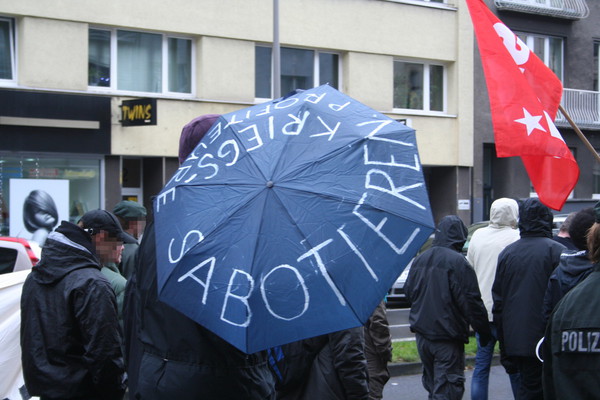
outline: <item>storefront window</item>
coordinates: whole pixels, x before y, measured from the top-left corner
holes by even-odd
[[[87,211],[100,208],[101,200],[101,158],[47,158],[23,156],[17,157],[0,155],[0,234],[6,236],[16,236],[32,240],[44,235],[44,231],[51,231],[63,220],[77,222],[80,216]]]

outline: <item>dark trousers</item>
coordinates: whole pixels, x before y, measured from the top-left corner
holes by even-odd
[[[424,388],[429,392],[429,399],[434,400],[461,400],[464,393],[464,384],[465,380],[464,373],[465,362],[464,353],[464,344],[457,341],[431,341],[417,333],[416,338],[418,351],[423,365],[423,374],[422,381]]]
[[[543,400],[542,376],[543,374],[543,364],[535,357],[514,357],[518,369],[521,376],[521,381],[518,398],[520,400]]]

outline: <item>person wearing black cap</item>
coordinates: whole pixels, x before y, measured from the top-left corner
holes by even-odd
[[[134,239],[124,232],[115,216],[104,210],[93,210],[83,215],[78,225],[63,220],[61,225],[47,237],[40,262],[34,267],[24,283],[21,300],[21,327],[20,338],[25,385],[30,395],[48,399],[79,399],[108,400],[121,399],[125,391],[125,378],[121,344],[121,334],[117,318],[117,305],[114,291],[100,270],[103,263],[114,261],[118,258],[123,243]]]
[[[145,400],[152,399],[160,400],[165,399],[192,400],[201,399],[257,399],[266,400],[275,398],[275,381],[269,369],[266,352],[245,354],[210,331],[159,300],[158,296],[156,268],[155,224],[150,223],[145,232],[138,253],[138,259],[134,272],[128,281],[125,304],[125,329],[127,368],[129,379],[129,393],[132,398]],[[179,160],[182,164],[220,116],[209,114],[195,118],[183,127],[179,147]]]
[[[600,244],[600,202],[594,207],[595,215],[595,222],[590,229],[587,236],[587,246],[589,258],[593,264],[592,271],[584,280],[566,294],[557,305],[550,317],[545,334],[545,339],[542,346],[543,362],[543,391],[545,400],[564,399],[598,399],[600,392],[600,312]]]
[[[145,228],[147,211],[144,206],[136,202],[128,200],[123,200],[116,204],[113,210],[114,215],[118,218],[124,230],[136,238],[136,243],[128,243],[124,244],[121,263],[119,265],[119,271],[127,280],[130,277],[135,265],[139,243]]]

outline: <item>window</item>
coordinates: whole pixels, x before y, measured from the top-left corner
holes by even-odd
[[[402,109],[419,110],[433,112],[445,112],[445,69],[443,65],[428,63],[420,63],[400,61],[394,61],[394,98],[393,100],[394,108]]]
[[[309,89],[326,83],[337,89],[339,85],[339,55],[322,51],[281,47],[280,52],[281,94],[286,94],[296,89]],[[272,98],[272,47],[256,46],[255,51],[255,97],[260,98]]]
[[[563,80],[563,38],[536,35],[525,33],[517,33],[517,36],[556,74],[561,81]]]
[[[600,72],[599,55],[600,42],[595,42],[594,45],[594,49],[593,58],[594,62],[593,79],[593,90],[596,91],[600,91],[599,82],[599,80],[598,80]]]
[[[5,18],[0,18],[0,81],[7,80],[11,81],[14,80],[14,35],[13,20]]]
[[[101,207],[103,166],[103,159],[96,157],[82,157],[74,158],[58,156],[46,158],[34,155],[30,157],[25,155],[17,156],[10,154],[0,154],[0,205],[4,213],[4,218],[0,218],[0,236],[19,236],[19,227],[23,225],[22,218],[18,219],[15,215],[22,214],[23,206],[19,203],[11,204],[11,198],[16,193],[11,193],[11,180],[30,180],[39,184],[44,179],[68,181],[68,192],[62,200],[55,198],[61,219],[68,220],[75,223],[85,212]],[[60,215],[61,203],[65,209],[65,215]]]
[[[89,86],[96,87],[105,87],[113,90],[158,93],[192,93],[192,39],[176,38],[160,34],[120,30],[111,30],[89,29],[89,61],[88,72]]]

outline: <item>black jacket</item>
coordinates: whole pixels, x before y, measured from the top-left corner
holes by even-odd
[[[126,289],[125,322],[126,350],[131,397],[138,399],[176,399],[180,400],[211,399],[269,399],[275,396],[274,379],[270,372],[265,352],[247,355],[166,304],[158,300],[157,291],[155,236],[154,224],[149,224],[145,232],[138,253],[138,262]]]
[[[64,221],[55,231],[49,235],[44,247],[40,263],[34,267],[24,283],[21,301],[21,343],[23,372],[27,389],[30,395],[64,399],[79,398],[112,400],[121,398],[124,392],[124,369],[121,351],[121,340],[115,295],[109,283],[100,271],[100,265],[95,256],[90,236],[76,225]]]
[[[409,319],[412,331],[420,334],[430,340],[452,340],[468,343],[469,331],[469,323],[478,333],[490,335],[490,328],[486,310],[482,300],[475,272],[461,252],[467,237],[467,230],[462,221],[456,216],[447,216],[442,219],[437,227],[432,247],[420,255],[414,260],[405,285],[406,296],[411,303]]]
[[[499,256],[495,280],[492,289],[492,295],[494,300],[493,315],[502,349],[506,356],[535,357],[535,347],[544,334],[545,324],[543,313],[543,301],[550,275],[558,265],[561,253],[566,247],[551,239],[552,217],[550,210],[535,198],[524,200],[520,207],[519,218],[520,239],[506,247]]]
[[[550,277],[544,299],[543,312],[544,320],[547,321],[555,306],[565,294],[586,278],[592,270],[593,265],[588,256],[587,250],[578,250],[580,251],[567,250],[561,254],[559,266],[554,271]]]
[[[279,392],[277,398],[285,400],[368,400],[369,394],[367,363],[364,351],[364,338],[363,327],[356,327],[282,346],[284,354],[292,347],[299,343],[304,345],[309,344],[304,348],[319,349],[311,363],[307,367],[307,371],[301,373],[306,377],[298,381],[299,385]]]

